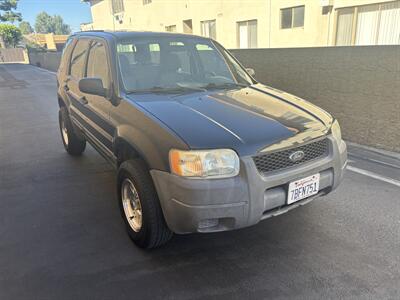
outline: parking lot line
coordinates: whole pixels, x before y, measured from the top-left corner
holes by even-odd
[[[373,178],[387,183],[400,187],[400,181],[377,174],[366,170],[360,169],[356,167],[350,166],[348,165],[346,169],[356,173],[361,174],[365,176]]]

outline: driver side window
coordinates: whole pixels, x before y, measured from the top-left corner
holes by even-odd
[[[98,78],[102,79],[104,88],[109,88],[110,82],[109,64],[108,63],[106,48],[103,43],[98,41],[94,41],[90,46],[89,58],[88,59],[86,76],[90,78]]]

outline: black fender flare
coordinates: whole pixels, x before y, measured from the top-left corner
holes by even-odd
[[[127,147],[138,157],[142,158],[147,164],[150,169],[154,169],[166,171],[169,171],[169,166],[168,157],[165,156],[157,145],[142,131],[132,126],[128,125],[122,125],[116,128],[115,135],[113,141],[113,151],[114,155],[118,158],[119,151],[121,146]]]

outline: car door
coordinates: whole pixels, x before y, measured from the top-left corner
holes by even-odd
[[[92,137],[96,139],[96,142],[100,142],[102,146],[105,146],[107,150],[112,150],[113,131],[114,130],[110,123],[109,115],[112,104],[107,98],[100,96],[88,94],[83,94],[86,101],[85,108],[85,113],[89,119],[88,130]],[[86,71],[84,77],[91,78],[97,78],[101,79],[104,87],[107,91],[110,91],[111,85],[111,80],[110,63],[107,45],[105,41],[101,39],[94,39],[90,42]]]
[[[83,78],[85,72],[87,57],[89,49],[90,39],[84,38],[79,38],[72,52],[71,59],[68,71],[68,74],[64,83],[64,88],[67,95],[71,103],[70,108],[70,116],[73,122],[86,132],[88,129],[88,123],[86,119],[88,118],[87,107],[87,101],[84,96],[79,89],[79,80]]]

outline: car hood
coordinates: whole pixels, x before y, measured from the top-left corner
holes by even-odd
[[[181,95],[151,94],[130,94],[130,99],[142,107],[166,125],[185,141],[191,149],[203,149],[230,148],[235,150],[241,155],[250,155],[260,151],[272,150],[276,148],[285,147],[306,142],[326,134],[332,123],[332,118],[328,113],[306,101],[284,92],[259,84],[236,90],[199,92]]]

